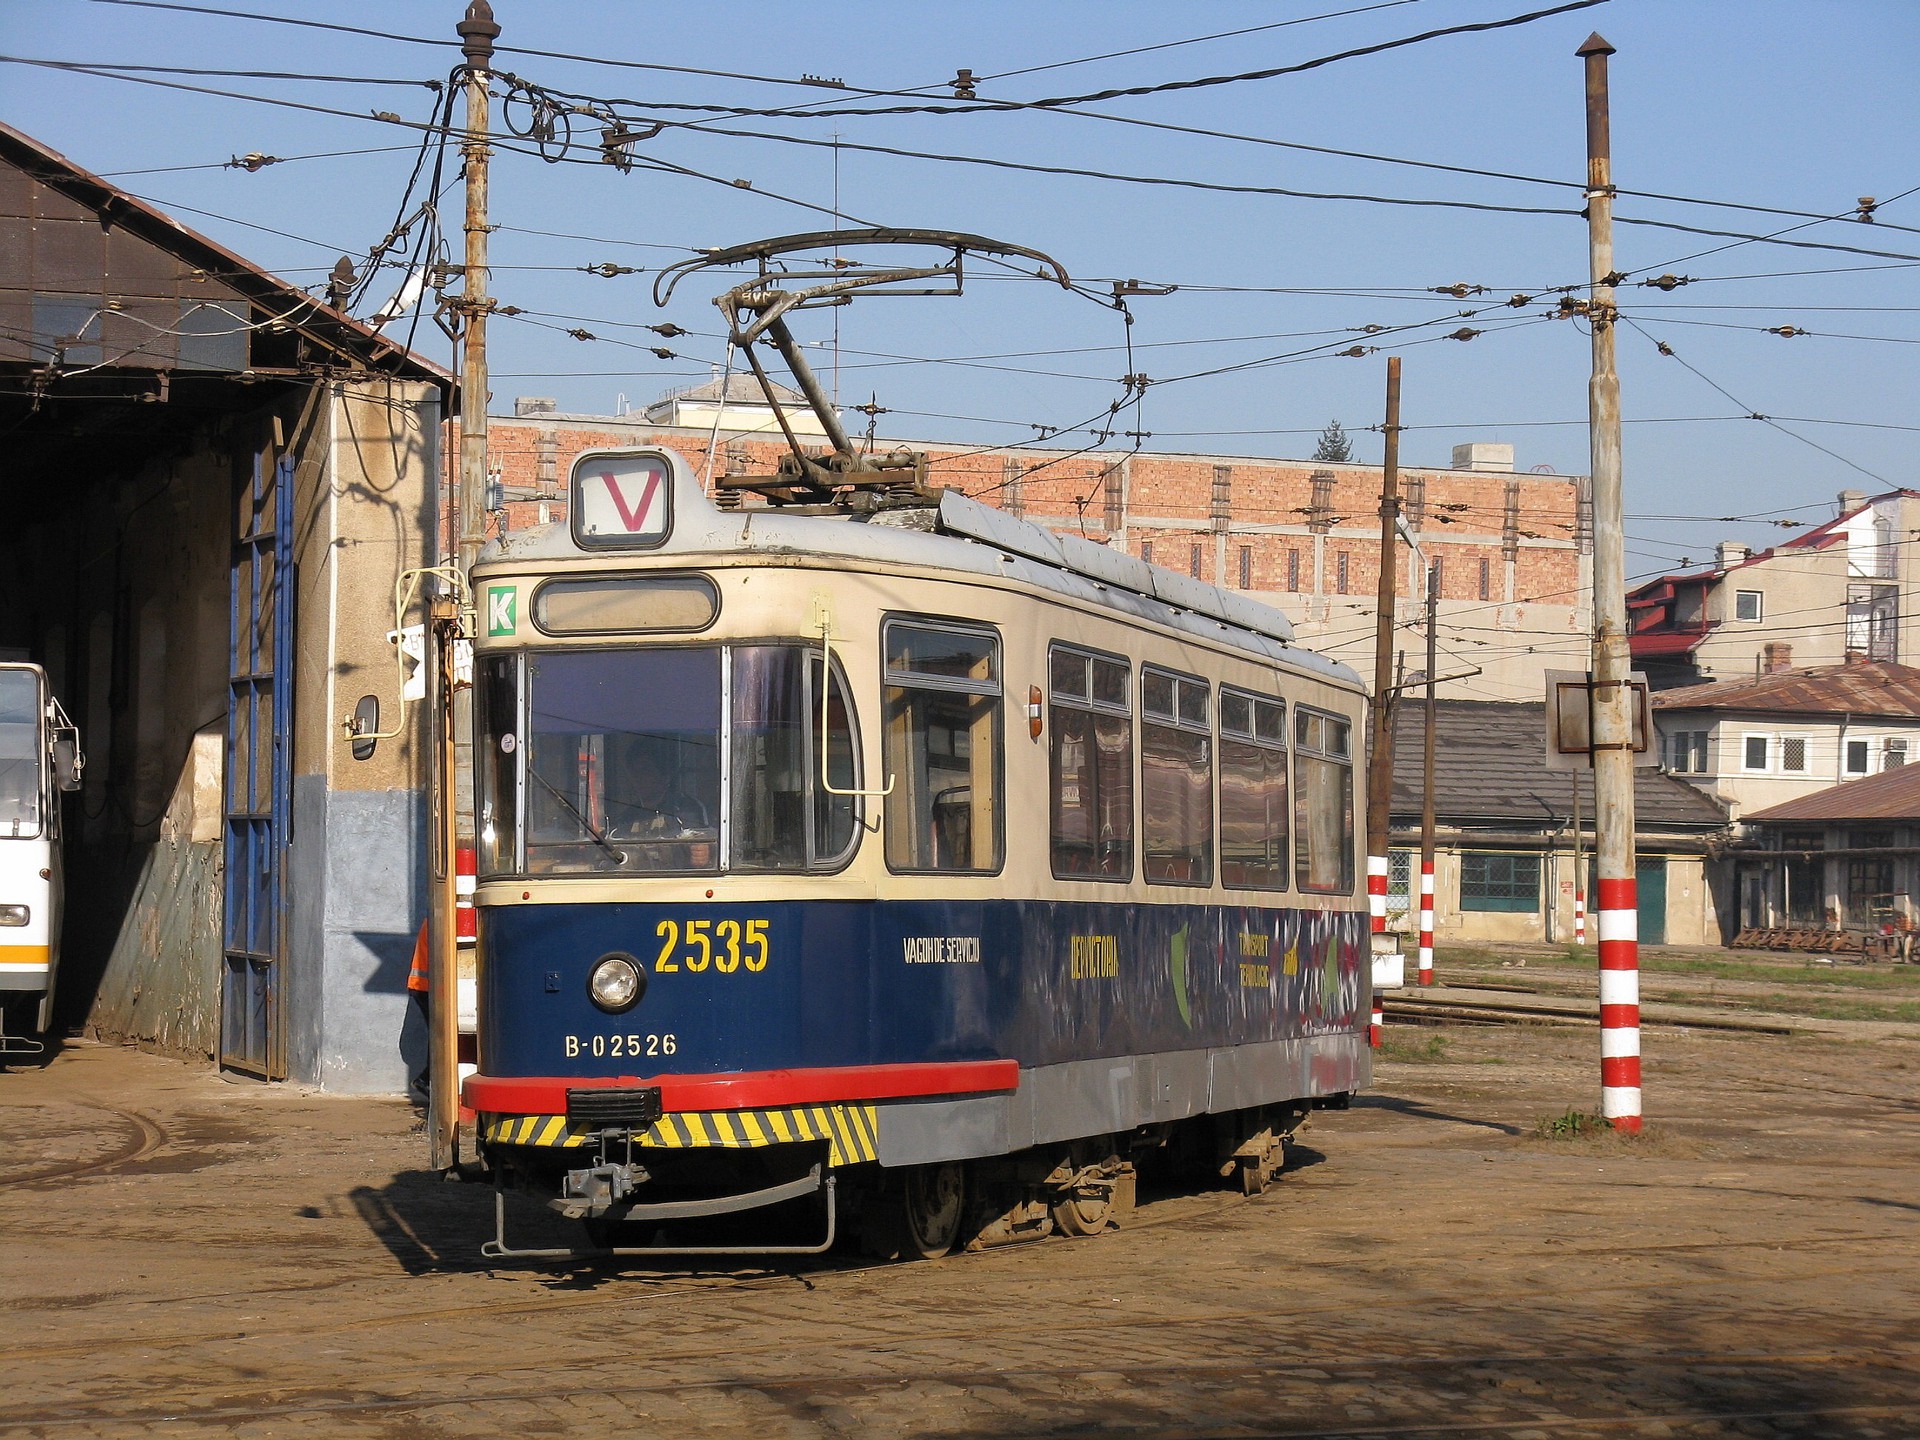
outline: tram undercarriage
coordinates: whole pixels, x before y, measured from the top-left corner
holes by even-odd
[[[871,1159],[856,1123],[824,1118],[822,1138],[780,1141],[764,1119],[756,1125],[773,1143],[746,1142],[749,1112],[635,1124],[552,1128],[553,1117],[494,1118],[485,1152],[495,1186],[495,1236],[482,1250],[489,1258],[546,1259],[601,1256],[812,1255],[843,1247],[877,1259],[929,1259],[1062,1235],[1082,1239],[1126,1226],[1133,1214],[1142,1170],[1151,1182],[1223,1183],[1250,1197],[1262,1193],[1285,1171],[1287,1148],[1311,1109],[1342,1106],[1343,1095],[1209,1115],[988,1157],[888,1168]],[[551,1215],[581,1224],[582,1245],[517,1245],[508,1235],[510,1192],[543,1202]],[[699,1130],[716,1141],[744,1143],[684,1144]],[[560,1143],[517,1143],[523,1137]]]

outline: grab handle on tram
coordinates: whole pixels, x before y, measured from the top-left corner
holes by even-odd
[[[891,795],[899,775],[888,776],[883,789],[843,788],[832,784],[829,772],[829,746],[826,742],[829,726],[829,706],[834,670],[831,642],[831,617],[822,610],[818,616],[822,643],[823,669],[820,690],[820,742],[818,746],[821,772],[820,781],[826,792],[831,795],[864,798],[883,798]]]

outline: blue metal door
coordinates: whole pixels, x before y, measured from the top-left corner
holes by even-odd
[[[229,705],[225,770],[225,923],[221,1064],[272,1079],[285,1077],[281,971],[285,948],[285,854],[291,805],[292,569],[293,462],[289,456],[273,461],[264,450],[257,454],[237,496],[236,535],[231,571]]]

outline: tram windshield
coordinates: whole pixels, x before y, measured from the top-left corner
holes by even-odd
[[[39,678],[35,671],[26,669],[0,669],[0,838],[37,834],[41,828],[42,774],[44,747],[41,729],[42,705]]]
[[[820,755],[820,655],[796,644],[549,652],[484,657],[478,675],[480,866],[482,873],[699,872],[826,869],[846,858],[856,833],[851,791],[857,773],[847,697],[837,675],[827,698],[826,755]]]

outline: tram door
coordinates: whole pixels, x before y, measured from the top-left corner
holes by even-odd
[[[293,460],[262,451],[256,457],[236,496],[236,538],[231,569],[229,703],[225,775],[225,922],[221,1031],[221,1065],[272,1079],[285,1077],[282,965],[285,949],[285,853],[291,805],[292,567]]]

